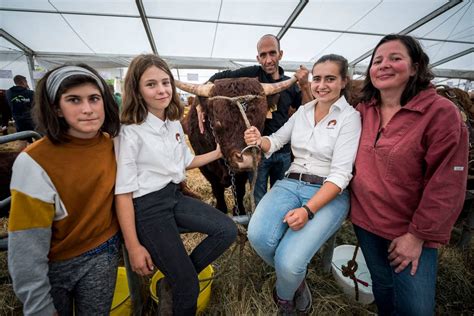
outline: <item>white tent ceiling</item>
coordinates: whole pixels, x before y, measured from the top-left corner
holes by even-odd
[[[300,64],[310,65],[323,54],[336,53],[345,56],[354,67],[355,73],[363,73],[367,65],[371,50],[383,35],[390,33],[410,34],[418,38],[429,55],[434,71],[439,77],[474,79],[474,15],[473,0],[299,0],[94,0],[0,0],[0,70],[12,69],[12,64],[23,63],[38,64],[46,67],[67,62],[85,62],[99,68],[127,67],[134,55],[145,52],[154,52],[165,58],[174,68],[208,69],[236,68],[250,63],[255,63],[256,43],[263,34],[269,33],[278,34],[284,54],[282,65],[287,70],[295,69]]]

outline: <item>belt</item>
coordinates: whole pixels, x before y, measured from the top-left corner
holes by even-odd
[[[300,181],[307,182],[311,184],[315,184],[322,185],[326,178],[315,175],[299,173],[289,173],[286,177],[291,179],[295,179]]]

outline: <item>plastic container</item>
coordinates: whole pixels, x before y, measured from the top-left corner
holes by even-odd
[[[200,293],[198,297],[197,306],[197,313],[202,313],[207,307],[209,303],[211,295],[211,288],[213,279],[208,280],[214,275],[213,267],[209,264],[198,276],[200,283]],[[150,283],[150,291],[152,299],[156,302],[158,302],[158,298],[156,294],[156,284],[162,277],[163,279],[163,274],[158,270],[153,276]]]
[[[116,285],[110,314],[112,316],[118,316],[131,315],[132,309],[132,305],[128,286],[128,282],[126,274],[126,269],[123,267],[119,267],[117,273]]]
[[[340,245],[334,249],[332,261],[332,273],[337,282],[346,294],[355,300],[355,292],[354,281],[348,277],[343,276],[342,271],[342,265],[347,266],[347,262],[352,259],[355,248],[353,245]],[[355,273],[356,278],[368,284],[368,287],[358,282],[359,298],[358,303],[369,304],[375,300],[372,291],[372,281],[362,252],[359,248],[356,258],[356,261],[358,265],[358,269]]]

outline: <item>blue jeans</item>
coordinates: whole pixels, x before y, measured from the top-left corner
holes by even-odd
[[[314,218],[306,223],[304,227],[296,232],[291,229],[282,221],[288,211],[300,207],[319,191],[321,185],[314,185],[291,179],[285,178],[277,182],[273,187],[262,199],[250,221],[248,229],[248,238],[253,248],[264,261],[275,268],[277,277],[276,286],[278,297],[285,300],[292,300],[295,292],[305,277],[308,264],[319,249],[340,227],[347,215],[349,208],[349,194],[346,190],[325,206],[316,212]]]
[[[437,249],[424,247],[421,254],[417,271],[413,277],[410,273],[411,264],[406,267],[402,272],[396,274],[388,259],[388,247],[392,241],[385,239],[354,225],[354,229],[371,275],[373,292],[378,309],[378,315],[415,315],[419,316],[428,315],[433,315],[435,307],[435,295],[437,268]]]
[[[273,187],[276,181],[284,178],[285,172],[289,169],[291,162],[291,152],[274,152],[268,159],[263,156],[259,165],[257,178],[254,190],[255,204],[257,205],[263,197],[267,191],[268,183],[268,178],[270,178],[270,187]]]
[[[141,244],[147,249],[154,263],[167,278],[171,284],[173,297],[173,315],[195,315],[199,288],[198,273],[220,256],[234,241],[237,235],[237,228],[232,219],[220,211],[201,201],[183,195],[177,184],[170,183],[164,189],[133,199],[135,211],[135,219],[137,234]],[[188,255],[179,234],[182,228],[192,232],[200,232],[208,236]]]

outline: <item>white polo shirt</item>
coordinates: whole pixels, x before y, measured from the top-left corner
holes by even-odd
[[[133,193],[133,199],[164,188],[168,183],[172,182],[177,184],[185,180],[185,169],[193,160],[194,156],[185,142],[185,137],[180,121],[161,120],[149,112],[146,120],[141,124],[122,125],[119,136],[114,139],[115,151],[117,163],[117,174],[114,194]]]
[[[279,130],[268,137],[271,143],[271,147],[266,158],[290,141],[293,154],[295,158],[287,172],[302,173],[316,175],[327,178],[326,180],[335,184],[342,190],[346,188],[352,177],[352,171],[358,147],[361,130],[361,121],[359,112],[347,103],[346,99],[342,95],[330,108],[329,113],[315,126],[314,112],[316,99],[299,108],[287,122]]]

